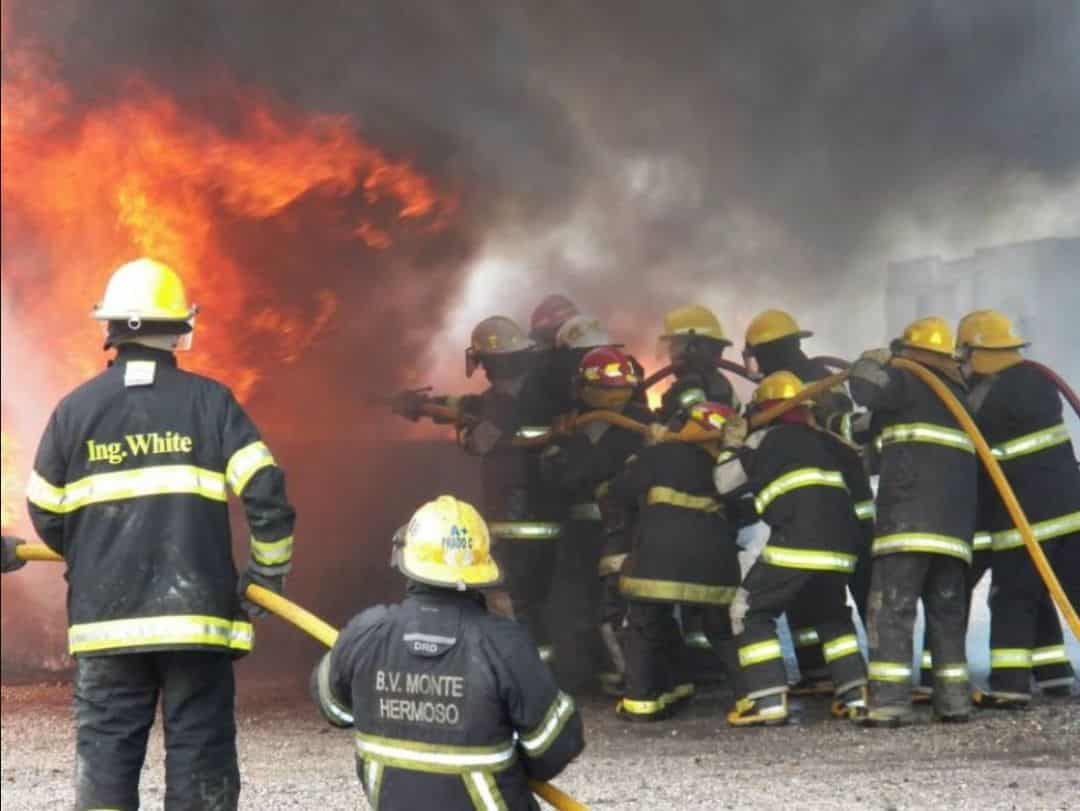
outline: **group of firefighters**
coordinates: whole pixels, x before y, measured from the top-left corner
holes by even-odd
[[[693,651],[707,647],[729,678],[736,700],[726,719],[735,727],[784,724],[791,692],[832,695],[831,713],[867,726],[898,726],[912,721],[912,700],[930,700],[937,721],[966,721],[973,707],[1021,708],[1031,700],[1033,681],[1044,694],[1070,695],[1074,683],[1058,616],[1008,512],[978,464],[972,439],[925,381],[896,359],[917,362],[964,402],[991,446],[1072,604],[1080,604],[1080,474],[1055,383],[1020,355],[1026,345],[1003,315],[986,309],[964,316],[955,332],[937,316],[916,320],[888,348],[865,351],[850,367],[848,379],[805,399],[803,388],[830,376],[829,365],[802,352],[806,332],[785,312],[768,309],[747,328],[743,367],[722,357],[730,342],[712,311],[693,305],[666,314],[663,334],[672,380],[657,409],[649,408],[642,366],[564,296],[549,296],[534,310],[529,332],[502,315],[478,323],[466,353],[466,375],[483,368],[490,384],[482,394],[438,397],[406,391],[393,399],[397,414],[454,424],[463,451],[482,459],[482,510],[446,495],[423,505],[393,537],[393,564],[408,581],[403,603],[369,608],[349,623],[311,675],[312,696],[330,724],[355,728],[358,775],[372,807],[533,808],[529,781],[555,777],[585,746],[579,711],[549,670],[554,641],[547,624],[555,579],[571,560],[583,632],[572,649],[618,697],[618,717],[647,722],[671,716],[694,694]],[[178,369],[175,353],[189,346],[196,314],[175,271],[145,258],[119,268],[94,312],[116,354],[106,370],[62,399],[49,421],[28,487],[29,511],[38,536],[67,562],[69,650],[76,657],[77,809],[138,809],[138,779],[159,698],[165,720],[167,809],[236,809],[240,787],[235,744],[233,660],[253,647],[251,583],[281,593],[292,559],[294,514],[275,458],[227,386]],[[964,648],[972,590],[986,569],[992,570],[990,690],[972,693]],[[232,561],[226,489],[242,500],[251,533],[250,559],[239,577]],[[762,521],[769,537],[745,575],[740,569],[738,531]],[[802,678],[789,685],[777,623],[786,614]],[[927,623],[921,675],[915,674],[913,631],[920,599]],[[756,381],[752,402],[744,409],[724,372],[733,369]],[[3,571],[21,567],[20,539],[3,537]],[[860,650],[855,615],[865,625],[868,657]]]

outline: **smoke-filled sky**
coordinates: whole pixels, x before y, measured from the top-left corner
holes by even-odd
[[[53,47],[70,82],[88,100],[118,91],[114,78],[134,68],[175,92],[195,113],[206,113],[206,77],[220,73],[268,88],[292,105],[352,115],[367,139],[405,155],[461,192],[471,258],[459,256],[431,272],[478,271],[447,303],[447,312],[426,312],[422,327],[459,347],[469,323],[500,308],[522,318],[549,289],[572,292],[619,327],[652,333],[664,306],[699,298],[719,309],[737,331],[754,310],[775,303],[822,314],[825,295],[834,303],[848,274],[912,254],[964,252],[987,243],[1080,233],[1080,10],[1076,3],[997,0],[882,2],[476,2],[445,4],[414,0],[298,4],[260,0],[174,4],[123,1],[25,4],[16,14],[17,30],[32,31]]]

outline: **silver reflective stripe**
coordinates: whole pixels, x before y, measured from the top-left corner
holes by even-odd
[[[969,672],[966,665],[951,665],[936,669],[933,672],[934,677],[942,681],[951,682],[965,682],[969,680]]]
[[[815,628],[802,628],[792,632],[793,644],[797,647],[804,647],[817,645],[820,640],[818,633]]]
[[[320,662],[317,673],[317,682],[319,693],[320,704],[326,714],[337,721],[343,726],[351,726],[354,722],[353,716],[349,710],[339,704],[334,696],[329,683],[329,674],[331,655],[328,651]]]
[[[1064,644],[1058,644],[1034,649],[1031,654],[1031,658],[1032,666],[1036,667],[1054,664],[1068,664],[1070,660],[1067,654]]]
[[[973,539],[973,551],[979,552],[989,550],[992,548],[992,536],[990,532],[981,531],[974,534]]]
[[[945,427],[929,423],[908,423],[889,426],[883,429],[877,441],[879,449],[885,446],[899,443],[918,442],[938,444],[971,453],[975,452],[974,444],[964,431]]]
[[[540,724],[533,730],[520,736],[519,743],[531,757],[539,757],[545,752],[557,738],[574,712],[574,701],[565,693],[560,691]]]
[[[262,468],[275,465],[275,461],[268,447],[261,441],[256,441],[234,452],[228,461],[226,468],[225,477],[230,487],[237,496],[241,495],[251,478]]]
[[[827,663],[831,663],[847,656],[859,654],[859,648],[856,636],[852,634],[848,634],[828,641],[824,643],[823,648],[824,657]]]
[[[948,555],[971,563],[972,557],[971,546],[959,538],[931,533],[899,533],[875,538],[872,545],[872,556],[878,556],[896,553],[928,553]]]
[[[1036,541],[1042,542],[1080,531],[1080,511],[1038,522],[1032,525],[1033,534]],[[1025,544],[1018,528],[991,534],[993,551],[1002,551],[1021,547]]]
[[[251,557],[255,562],[264,566],[281,566],[290,562],[292,557],[294,542],[293,535],[274,541],[261,541],[253,537],[250,540]]]
[[[1011,648],[1013,649],[990,649],[991,669],[1029,669],[1032,665],[1032,651],[1028,649]]]
[[[871,680],[880,681],[896,682],[911,681],[912,671],[910,666],[901,663],[891,662],[871,661],[868,665],[868,675]]]
[[[521,426],[515,433],[515,438],[526,439],[531,439],[546,436],[551,432],[549,426]]]
[[[130,648],[188,645],[219,647],[237,650],[251,650],[253,643],[253,628],[249,622],[229,620],[212,616],[194,615],[162,616],[122,619],[72,625],[69,629],[69,650],[71,654]]]
[[[602,517],[599,505],[594,502],[574,504],[570,508],[569,514],[571,519],[582,521],[600,521]]]
[[[458,640],[454,637],[450,637],[413,632],[404,634],[402,638],[406,642],[428,642],[436,644],[449,645],[454,645]]]
[[[993,455],[1000,461],[1006,461],[1037,452],[1069,442],[1070,436],[1067,427],[1063,422],[1049,428],[1040,430],[999,444],[992,448]]]
[[[741,667],[746,667],[781,658],[782,652],[779,640],[773,639],[743,646],[738,649],[738,656]]]
[[[932,653],[928,650],[924,650],[921,655],[920,665],[921,663],[921,669],[933,669]]]
[[[394,767],[441,773],[463,774],[472,771],[499,771],[514,762],[516,749],[514,742],[488,747],[460,747],[449,745],[425,744],[399,739],[385,738],[357,733],[356,744],[359,755],[366,760],[371,759]]]
[[[856,555],[825,551],[778,547],[767,544],[761,551],[760,560],[773,566],[784,568],[790,568],[819,571],[854,572],[856,560]]]
[[[369,802],[373,809],[377,809],[379,804],[379,798],[383,769],[382,764],[374,761],[365,761],[365,776],[366,790]]]
[[[759,514],[764,512],[771,502],[783,495],[800,488],[811,486],[825,486],[845,489],[845,485],[842,475],[838,472],[815,468],[801,468],[778,477],[760,491],[755,499],[755,506]]]
[[[156,466],[91,475],[59,488],[50,484],[36,473],[32,473],[28,483],[27,498],[36,506],[50,512],[66,514],[94,504],[159,495],[176,494],[198,495],[216,501],[226,501],[225,480],[221,473],[188,465]]]
[[[873,520],[876,516],[876,507],[873,498],[855,503],[854,507],[856,516],[860,520]]]
[[[466,788],[475,808],[481,811],[506,811],[507,807],[491,775],[485,772],[475,771],[464,774],[463,778]]]
[[[490,533],[494,536],[501,539],[539,539],[546,540],[560,538],[562,531],[561,524],[553,522],[513,522],[509,521],[497,522],[488,523]]]

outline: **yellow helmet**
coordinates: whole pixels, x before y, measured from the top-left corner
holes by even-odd
[[[800,329],[797,323],[789,313],[776,309],[769,309],[758,314],[750,323],[746,331],[745,340],[746,347],[750,348],[794,335],[800,338],[806,338],[811,336],[812,332]]]
[[[758,386],[753,395],[753,403],[758,404],[768,401],[792,399],[803,390],[804,384],[796,375],[788,371],[779,371],[765,377]]]
[[[699,305],[691,305],[669,311],[664,317],[664,334],[661,338],[695,335],[721,341],[725,343],[730,343],[725,336],[721,325],[715,314],[707,308]]]
[[[999,312],[987,309],[974,311],[964,316],[958,326],[957,344],[962,349],[1007,350],[1021,349],[1030,343],[1025,341],[1015,333],[1010,319]]]
[[[900,342],[901,346],[951,356],[955,353],[956,344],[952,331],[948,324],[943,318],[936,316],[930,316],[913,321],[904,329]]]
[[[413,515],[408,525],[395,535],[393,564],[408,578],[431,585],[461,590],[494,586],[501,582],[501,571],[491,555],[492,541],[486,522],[472,505],[448,495],[442,495],[420,507]]]
[[[163,263],[149,258],[142,258],[123,265],[112,274],[106,287],[102,300],[95,306],[92,314],[95,319],[102,321],[127,321],[135,330],[142,321],[175,322],[189,322],[197,312],[197,307],[189,304],[182,281],[175,271]]]

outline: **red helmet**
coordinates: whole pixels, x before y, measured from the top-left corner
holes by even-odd
[[[730,406],[714,402],[705,401],[695,404],[690,411],[690,419],[701,427],[709,431],[718,431],[723,430],[725,423],[730,419],[737,416],[737,412]]]
[[[530,337],[551,342],[559,328],[569,319],[579,314],[577,307],[567,298],[559,294],[552,294],[545,297],[532,313],[530,324]]]
[[[606,388],[615,388],[636,387],[640,381],[638,375],[628,357],[615,347],[600,347],[591,350],[584,355],[580,363],[578,372],[581,384]]]

